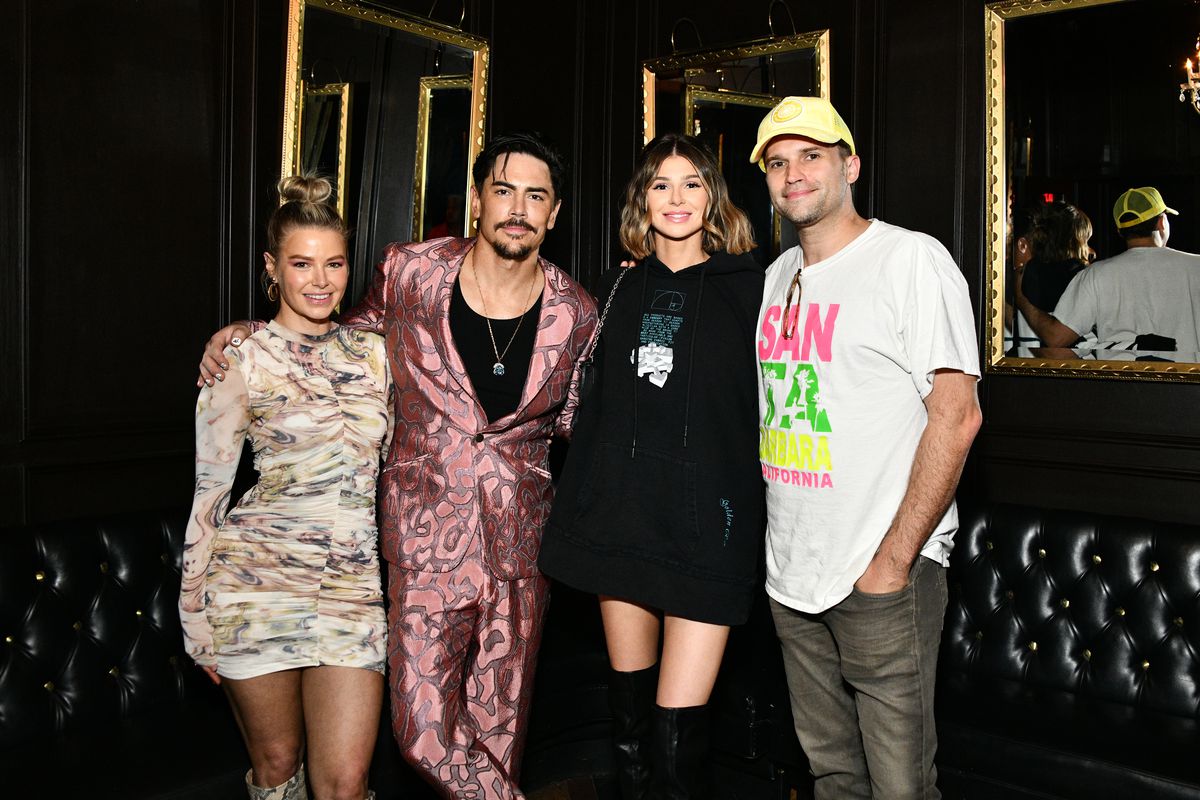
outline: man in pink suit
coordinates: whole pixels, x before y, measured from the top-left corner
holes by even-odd
[[[577,398],[572,388],[572,372],[596,326],[596,308],[585,289],[537,253],[561,206],[562,165],[559,156],[536,136],[519,134],[494,138],[474,163],[470,205],[480,233],[473,239],[446,238],[388,247],[367,296],[341,322],[385,335],[393,384],[395,433],[378,488],[382,553],[388,564],[389,662],[394,733],[407,760],[447,797],[504,800],[522,797],[517,780],[549,583],[536,568],[542,530],[553,496],[547,456],[552,435],[568,435]],[[237,330],[229,327],[211,340],[201,369],[206,380],[220,376],[223,345]]]

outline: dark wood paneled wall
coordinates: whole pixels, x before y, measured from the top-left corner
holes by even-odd
[[[249,310],[250,287],[245,266],[256,248],[258,219],[270,197],[254,179],[265,151],[278,153],[278,93],[284,12],[249,1],[175,0],[163,3],[18,0],[0,9],[4,64],[0,95],[7,124],[0,135],[0,232],[2,319],[0,323],[0,525],[187,502],[191,492],[193,377],[201,332]]]
[[[86,0],[16,0],[0,5],[0,113],[15,123],[0,129],[0,524],[187,502],[191,483],[193,372],[200,342],[219,322],[264,311],[254,284],[278,166],[285,0],[114,0],[99,6]],[[465,28],[492,41],[489,129],[494,132],[534,127],[558,143],[572,166],[564,209],[544,253],[589,285],[622,257],[615,233],[623,189],[639,147],[640,61],[670,52],[670,31],[681,16],[693,20],[706,47],[766,35],[768,2],[736,6],[714,0],[533,0],[516,7],[491,0],[469,0]],[[831,29],[833,100],[849,120],[865,163],[855,202],[864,213],[937,236],[964,269],[977,313],[983,305],[983,0],[853,0],[821,4],[787,0],[798,30]],[[980,388],[986,420],[964,482],[965,492],[990,498],[1190,521],[1200,521],[1200,386],[987,375]],[[434,17],[457,23],[458,4],[440,4]],[[399,0],[392,7],[423,15],[429,3]],[[695,45],[687,25],[677,32],[681,48]],[[786,15],[776,10],[776,32],[786,31]]]

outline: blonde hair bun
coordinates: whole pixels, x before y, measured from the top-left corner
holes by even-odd
[[[333,186],[329,178],[313,175],[299,175],[286,177],[279,182],[278,190],[282,203],[296,202],[317,204],[326,203],[333,194]]]

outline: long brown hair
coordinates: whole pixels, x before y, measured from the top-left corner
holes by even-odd
[[[654,139],[644,147],[626,190],[626,199],[621,213],[620,236],[623,247],[636,259],[643,259],[654,252],[654,232],[651,226],[647,202],[648,189],[664,161],[671,156],[684,157],[695,167],[708,196],[708,202],[702,233],[702,248],[707,254],[723,250],[735,255],[747,252],[755,246],[752,227],[746,215],[730,201],[728,188],[714,157],[702,143],[693,137],[675,133],[668,133]]]

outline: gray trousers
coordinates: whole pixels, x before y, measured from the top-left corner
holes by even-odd
[[[935,800],[939,797],[933,760],[937,744],[933,710],[936,664],[947,598],[945,569],[929,559],[919,556],[910,574],[909,585],[899,592],[873,596],[856,591],[834,607],[818,614],[801,613],[771,600],[772,611],[783,653],[796,732],[812,767],[816,800],[893,800],[906,799]]]

